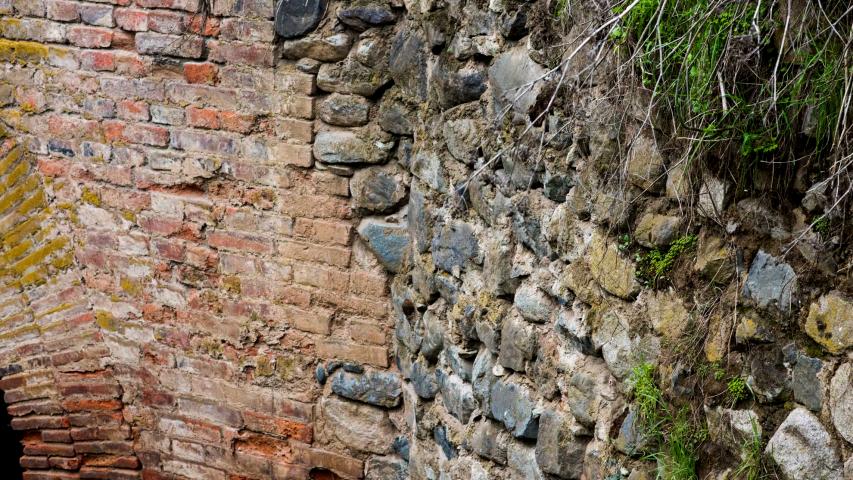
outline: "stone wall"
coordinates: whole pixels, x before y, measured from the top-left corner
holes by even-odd
[[[654,465],[642,457],[656,451],[632,391],[636,371],[653,371],[667,406],[690,413],[692,428],[706,433],[697,452],[699,478],[732,478],[757,436],[770,473],[786,479],[853,477],[850,256],[846,242],[806,226],[830,207],[816,181],[822,173],[805,171],[792,190],[778,190],[770,167],[754,171],[755,189],[735,192],[732,174],[709,162],[688,162],[665,117],[647,113],[648,98],[620,73],[606,32],[594,33],[610,14],[597,2],[568,2],[563,17],[547,2],[410,1],[286,2],[278,6],[271,0],[0,0],[0,115],[11,130],[2,152],[3,313],[0,349],[3,388],[15,428],[24,432],[26,478],[152,478],[586,479],[653,478]]]

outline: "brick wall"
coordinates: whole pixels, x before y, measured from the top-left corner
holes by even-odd
[[[273,31],[273,0],[91,0],[0,0],[0,120],[9,127],[0,155],[0,269],[0,374],[14,428],[24,431],[26,479],[95,478],[124,479],[362,478],[367,465],[391,458],[398,401],[381,407],[341,399],[323,379],[342,365],[349,375],[366,377],[389,367],[390,328],[385,273],[353,233],[358,218],[348,197],[350,168],[333,169],[314,162],[312,151],[317,64],[281,59]],[[370,417],[384,427],[383,436],[370,429],[336,429]]]

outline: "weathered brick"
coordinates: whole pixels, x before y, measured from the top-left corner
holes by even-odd
[[[211,63],[190,63],[188,62],[183,65],[185,79],[189,83],[212,84],[216,82],[218,67]]]
[[[388,366],[388,349],[384,347],[369,346],[353,344],[344,344],[332,341],[320,342],[317,345],[317,353],[320,357],[330,359],[334,358],[362,363],[376,366],[384,368]]]
[[[279,143],[274,148],[274,161],[279,162],[284,165],[291,165],[299,167],[308,168],[313,167],[313,157],[312,148],[307,145],[296,145],[285,143]]]
[[[78,3],[70,0],[47,0],[45,3],[47,18],[53,20],[65,22],[73,22],[79,19]]]
[[[93,27],[76,26],[69,29],[67,34],[68,40],[73,45],[85,48],[106,48],[111,45],[113,38],[113,32],[108,29]]]
[[[108,5],[80,4],[80,17],[83,22],[90,25],[104,27],[111,27],[115,26],[113,14],[113,6]]]
[[[115,71],[116,67],[116,52],[99,50],[88,50],[80,52],[80,64],[82,69],[97,71]]]
[[[198,130],[173,130],[171,147],[179,150],[183,150],[195,152],[206,152],[224,155],[236,155],[239,151],[239,143],[237,138],[226,134],[215,132],[209,132]]]
[[[254,65],[259,66],[272,66],[275,62],[275,49],[274,45],[263,43],[223,42],[212,40],[208,42],[209,54],[209,59],[214,62],[225,63]]]
[[[145,122],[149,120],[150,116],[149,106],[145,101],[123,100],[117,104],[117,114],[119,119],[141,122]]]
[[[220,34],[221,38],[228,40],[237,40],[245,42],[272,42],[275,38],[275,34],[273,22],[269,21],[262,21],[250,20],[239,18],[227,18],[222,21],[221,25]]]
[[[121,29],[133,32],[143,32],[148,30],[148,11],[128,8],[117,8],[114,12],[114,18],[117,25]]]
[[[135,39],[135,45],[137,50],[140,54],[153,55],[161,55],[186,58],[199,58],[203,55],[204,43],[203,38],[197,37],[191,37],[150,32],[141,32],[136,34]]]
[[[199,12],[199,0],[136,0],[136,5],[143,8],[158,8],[182,10],[193,12]]]

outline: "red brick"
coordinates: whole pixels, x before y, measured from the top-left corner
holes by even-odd
[[[46,469],[50,467],[50,464],[48,458],[43,456],[25,456],[20,457],[20,465],[25,468],[30,469]]]
[[[308,443],[312,441],[313,434],[311,425],[290,419],[275,417],[248,410],[243,412],[243,417],[246,428],[258,432],[276,435],[288,438],[293,438]]]
[[[186,14],[173,11],[152,11],[149,15],[148,30],[161,33],[172,34],[180,34],[185,32],[188,21]]]
[[[48,19],[65,22],[73,22],[79,20],[78,3],[76,2],[65,0],[46,0],[45,5]]]
[[[145,122],[150,119],[149,105],[144,101],[122,100],[117,105],[117,113],[119,118],[126,120]]]
[[[208,234],[208,242],[210,246],[225,249],[249,251],[259,253],[270,253],[272,250],[272,242],[268,240],[241,234],[230,232],[219,231]]]
[[[183,65],[185,79],[188,83],[199,84],[215,84],[216,82],[218,71],[218,67],[211,63],[190,63],[188,62]]]
[[[182,10],[193,12],[197,12],[199,9],[199,0],[136,0],[136,5],[145,8],[160,8]]]
[[[64,470],[70,470],[75,471],[80,468],[81,461],[80,457],[58,457],[54,456],[49,458],[49,462],[52,467]]]
[[[82,460],[83,465],[87,466],[96,467],[122,468],[127,469],[136,469],[139,467],[140,463],[138,458],[134,456],[99,455],[85,455]]]
[[[75,446],[70,444],[46,443],[32,443],[24,445],[24,453],[27,455],[40,455],[66,457],[73,457],[75,454]]]
[[[137,32],[146,31],[148,28],[148,12],[144,10],[131,9],[125,8],[117,8],[114,12],[115,21],[118,27],[128,31]]]
[[[186,111],[186,118],[189,125],[194,127],[210,129],[219,129],[219,117],[217,111],[212,109],[207,109],[192,107],[188,107]]]
[[[87,50],[80,53],[81,66],[83,69],[97,71],[114,71],[116,68],[116,53],[109,51]]]
[[[11,423],[12,428],[16,430],[32,430],[58,428],[67,428],[69,425],[69,418],[62,416],[29,416],[27,417],[12,418]]]
[[[219,119],[221,123],[221,128],[231,131],[246,134],[252,130],[255,122],[255,115],[240,114],[235,112],[224,111],[219,113]]]
[[[122,409],[122,402],[118,400],[99,400],[85,399],[83,400],[66,400],[62,402],[63,407],[69,412],[90,411],[99,410],[112,411]]]
[[[111,45],[113,37],[113,31],[107,29],[94,27],[74,26],[69,29],[67,35],[68,41],[73,45],[85,48],[106,48]]]

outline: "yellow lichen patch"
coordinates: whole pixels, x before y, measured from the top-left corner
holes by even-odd
[[[49,50],[47,46],[39,43],[26,41],[17,41],[4,39],[0,39],[0,60],[8,62],[38,62],[47,58]]]
[[[37,319],[43,318],[45,317],[68,309],[74,306],[73,304],[69,303],[64,303],[59,305],[40,313],[34,317]]]
[[[18,282],[22,287],[27,286],[41,284],[45,282],[47,278],[47,270],[43,266],[38,268],[30,271],[21,277],[20,281]]]
[[[256,371],[255,373],[259,376],[271,376],[274,372],[274,367],[272,363],[268,357],[264,356],[259,356],[256,360]]]
[[[33,335],[33,334],[37,335],[41,332],[37,325],[26,325],[17,329],[6,332],[0,333],[0,340],[7,340],[23,336],[28,334]]]
[[[225,276],[222,280],[223,286],[226,291],[237,294],[241,294],[241,282],[238,276]]]
[[[73,251],[69,250],[69,251],[62,255],[58,256],[51,260],[51,265],[58,270],[62,270],[66,269],[72,265],[74,260],[74,256]]]
[[[4,191],[17,183],[29,170],[29,166],[26,162],[21,162],[9,173],[4,181],[0,187],[0,191]]]
[[[0,174],[5,174],[9,169],[13,165],[17,163],[20,159],[22,155],[22,147],[16,146],[7,153],[5,157],[0,160]]]
[[[0,198],[0,212],[4,212],[24,198],[26,194],[36,189],[38,185],[38,178],[35,176],[31,176],[23,183]]]
[[[92,205],[99,207],[101,206],[101,200],[100,195],[96,192],[92,190],[87,187],[83,187],[81,194],[81,200]]]
[[[68,239],[64,237],[59,237],[33,252],[12,266],[12,269],[18,273],[23,273],[32,267],[41,263],[52,253],[64,247],[68,244]]]
[[[137,282],[127,277],[122,277],[120,281],[120,286],[122,290],[132,296],[138,295],[142,290],[142,286]]]
[[[16,210],[16,213],[22,215],[26,215],[39,208],[42,208],[46,206],[46,197],[44,192],[40,187],[32,196],[22,202]]]
[[[117,323],[114,317],[110,312],[102,310],[97,310],[95,314],[96,323],[102,328],[107,330],[114,331],[118,329]]]
[[[22,240],[35,232],[41,225],[41,223],[45,218],[45,214],[38,214],[18,224],[3,236],[2,242],[4,246],[8,248],[19,244]]]
[[[135,223],[137,218],[135,213],[132,211],[128,210],[124,210],[121,212],[121,216],[127,221]]]
[[[19,243],[0,256],[0,265],[6,265],[10,263],[14,260],[26,254],[32,246],[32,242],[28,241],[24,241]]]

